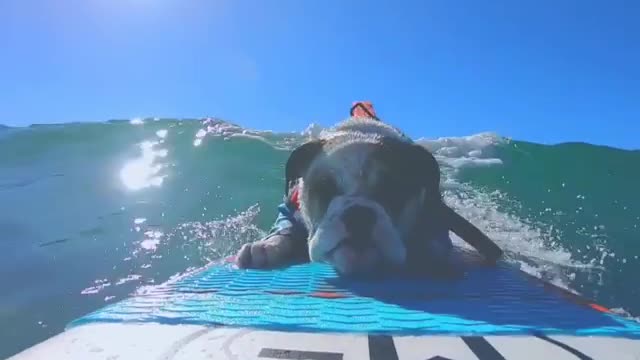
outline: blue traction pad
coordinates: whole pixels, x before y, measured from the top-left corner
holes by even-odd
[[[148,292],[108,306],[72,322],[70,327],[82,324],[103,322],[130,323],[152,322],[166,324],[191,324],[217,326],[247,327],[269,330],[316,332],[373,333],[392,335],[519,335],[537,333],[583,335],[600,335],[633,338],[640,338],[640,324],[606,312],[596,310],[588,301],[533,278],[518,270],[505,266],[494,268],[477,268],[467,273],[460,280],[437,280],[426,278],[391,277],[365,280],[343,279],[330,266],[321,264],[302,264],[276,270],[240,270],[228,263],[216,265],[172,283],[159,286]]]

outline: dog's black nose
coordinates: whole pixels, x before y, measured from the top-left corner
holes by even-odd
[[[344,213],[342,218],[350,238],[355,239],[359,239],[358,242],[368,239],[371,235],[372,228],[375,221],[375,214],[372,208],[359,205],[355,205],[348,208]]]

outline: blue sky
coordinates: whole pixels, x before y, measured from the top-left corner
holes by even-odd
[[[327,125],[344,118],[353,99],[372,99],[380,116],[415,137],[460,136],[489,130],[521,140],[549,143],[579,141],[640,149],[640,1],[397,1],[376,2],[329,0],[227,0],[0,0],[0,123],[15,125],[155,116],[168,117],[218,116],[252,128],[280,130],[301,130],[312,121]]]

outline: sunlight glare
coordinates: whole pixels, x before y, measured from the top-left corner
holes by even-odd
[[[153,186],[158,188],[162,185],[164,178],[168,175],[159,172],[167,166],[164,164],[157,164],[156,161],[167,156],[168,152],[166,149],[153,150],[153,146],[160,144],[158,142],[144,141],[140,146],[142,153],[140,157],[131,160],[124,165],[120,172],[120,178],[124,185],[129,189],[134,191]]]

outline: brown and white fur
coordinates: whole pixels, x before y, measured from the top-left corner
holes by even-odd
[[[375,268],[401,268],[407,266],[446,266],[450,241],[439,188],[440,176],[439,167],[433,155],[424,148],[413,143],[394,127],[376,120],[365,118],[350,118],[322,135],[318,140],[311,141],[295,149],[287,161],[286,172],[287,187],[296,183],[299,188],[300,213],[309,237],[301,240],[295,236],[276,236],[245,245],[238,254],[238,264],[242,267],[277,267],[287,263],[304,250],[311,261],[331,263],[341,274],[350,274],[368,272]]]

